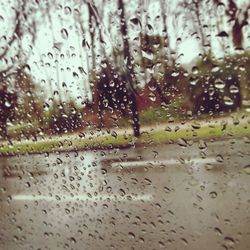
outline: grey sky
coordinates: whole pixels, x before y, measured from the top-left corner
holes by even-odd
[[[37,14],[37,18],[40,23],[35,44],[32,49],[28,63],[31,69],[30,72],[36,83],[40,84],[46,95],[48,95],[48,81],[52,82],[53,89],[57,90],[59,87],[70,93],[75,97],[79,96],[79,103],[81,97],[85,94],[89,87],[87,74],[87,59],[90,55],[90,51],[82,47],[82,38],[79,27],[75,21],[75,17],[80,12],[82,22],[86,30],[88,30],[87,19],[88,21],[88,13],[86,5],[81,4],[81,1],[73,0],[58,1],[54,8],[50,10],[51,20],[50,24],[48,16],[42,17]],[[177,57],[180,63],[187,64],[199,55],[200,52],[197,39],[191,36],[186,17],[186,13],[182,13],[177,16],[168,16],[168,33],[170,36],[170,47],[177,52]],[[115,19],[114,11],[117,9],[115,5],[116,1],[112,0],[106,1],[106,6],[104,9],[100,0],[94,1],[99,11],[103,11],[104,27],[102,27],[105,40],[105,51],[111,51],[112,46],[116,46],[119,42],[118,38],[119,26],[118,20]],[[140,17],[142,21],[149,15],[149,22],[153,28],[152,33],[157,33],[161,34],[163,28],[160,19],[156,17],[161,13],[159,1],[155,0],[148,1],[144,1],[147,8]],[[3,18],[0,21],[0,29],[8,38],[13,28],[8,20],[12,20],[14,13],[12,6],[16,6],[16,0],[9,0],[7,5],[4,0],[0,0],[1,5],[0,14]],[[137,1],[127,1],[127,19],[135,17],[140,9],[139,0]],[[212,30],[210,35],[212,36],[212,49],[218,57],[223,56],[220,42],[216,37],[216,33]],[[222,26],[226,32],[230,30],[224,17],[224,11],[222,7],[218,11],[222,18]],[[178,1],[170,0],[166,1],[168,9],[173,12],[176,8]],[[22,42],[24,50],[28,53],[30,49],[29,37],[25,37]],[[140,30],[132,25],[129,25],[130,37],[136,36]],[[112,23],[111,34],[106,35],[110,20]],[[203,18],[212,24],[216,20],[209,20],[209,16],[204,15]],[[243,7],[247,1],[239,0],[238,4]],[[243,32],[250,34],[248,25]],[[5,42],[1,36],[0,44],[3,45]],[[89,41],[88,31],[85,38]],[[7,62],[1,62],[2,65]],[[174,28],[173,24],[177,25]],[[226,40],[222,42],[226,43]]]

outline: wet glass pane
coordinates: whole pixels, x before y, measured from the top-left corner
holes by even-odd
[[[0,249],[6,250],[27,249],[88,249],[92,250],[105,249],[171,249],[225,249],[250,250],[250,116],[250,30],[249,26],[250,4],[247,0],[92,0],[7,0],[0,0],[0,226]]]

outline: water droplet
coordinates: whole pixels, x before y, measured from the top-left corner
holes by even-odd
[[[103,204],[103,208],[106,209],[108,208],[108,206],[105,202],[105,204]]]
[[[31,187],[31,184],[28,182],[27,181],[25,185],[27,188]]]
[[[225,105],[226,105],[230,106],[234,104],[233,100],[229,97],[228,96],[224,96],[223,100],[224,100]]]
[[[4,107],[10,108],[11,107],[11,103],[9,101],[5,101],[4,105],[6,106]]]
[[[165,247],[165,246],[164,242],[160,241],[158,242],[160,247],[163,248],[161,247]]]
[[[216,227],[215,226],[214,230],[217,235],[221,236],[222,234],[222,232],[220,228]]]
[[[103,168],[101,169],[101,173],[105,175],[106,173],[107,175],[107,169]]]
[[[224,239],[226,246],[232,247],[233,245],[234,247],[235,241],[232,237],[227,236],[227,237],[224,238]]]
[[[142,56],[147,59],[149,60],[153,60],[154,58],[154,54],[150,52],[142,50]]]
[[[112,137],[117,138],[118,134],[114,131],[112,131],[111,134]]]
[[[230,93],[234,94],[239,92],[239,88],[237,86],[233,85],[231,85],[229,89]]]
[[[77,242],[75,238],[73,237],[71,237],[70,240],[71,243],[75,244]]]
[[[199,123],[195,122],[191,125],[192,127],[192,128],[196,129],[200,129],[201,127],[201,125]]]
[[[249,175],[250,175],[250,165],[246,165],[244,168],[244,172]]]
[[[212,96],[214,95],[215,91],[216,90],[212,87],[211,86],[208,90],[209,95]]]
[[[197,68],[195,65],[192,69],[192,73],[194,74],[198,74],[199,72],[198,66]]]
[[[188,242],[186,238],[181,238],[181,239],[184,244],[184,245],[188,245]]]
[[[148,87],[151,92],[152,90],[152,92],[156,90],[156,84],[151,84],[149,83]]]
[[[173,130],[168,126],[165,128],[165,131],[170,132]]]
[[[135,238],[135,234],[132,232],[130,232],[128,233],[129,237],[134,239]]]
[[[182,138],[178,138],[177,143],[179,145],[183,147],[187,147],[187,141],[186,140]]]
[[[245,71],[246,69],[245,65],[240,65],[239,67],[240,71]]]
[[[110,88],[111,87],[114,87],[115,85],[115,83],[112,79],[109,83]]]
[[[216,161],[220,163],[222,163],[224,160],[223,156],[219,154],[217,155],[216,156]]]
[[[79,79],[79,75],[75,72],[72,73],[74,78],[77,79]]]
[[[149,179],[147,178],[143,179],[145,180],[146,185],[151,185],[152,183],[153,182]]]
[[[180,37],[178,37],[176,41],[178,41],[176,42],[180,44],[182,42],[182,38]]]
[[[203,150],[207,148],[207,145],[205,141],[201,140],[199,142],[199,149],[202,150]]]
[[[147,24],[147,30],[149,34],[153,34],[153,32],[154,30],[152,25],[151,24]]]
[[[210,198],[214,199],[215,198],[217,197],[217,192],[213,191],[209,193]]]
[[[235,52],[239,55],[243,55],[245,51],[242,47],[237,47],[239,48],[235,48]]]
[[[210,164],[212,163],[208,163],[205,165],[205,169],[209,171],[214,169],[214,165]]]
[[[67,15],[71,14],[71,8],[67,6],[64,8],[64,13]]]
[[[216,88],[220,89],[224,89],[225,85],[225,82],[220,79],[216,79],[214,83]]]
[[[67,39],[68,37],[68,31],[64,28],[62,29],[61,30],[61,35],[63,39]]]
[[[190,85],[195,86],[197,84],[198,80],[198,78],[196,77],[191,77],[190,80]]]
[[[49,53],[47,54],[49,58],[49,59],[53,59],[53,54],[51,52],[47,52]]]
[[[222,31],[218,33],[217,36],[223,38],[229,37],[228,33],[224,31]]]
[[[140,243],[144,243],[145,242],[144,238],[140,237],[139,240]]]
[[[168,210],[169,215],[171,216],[175,216],[174,212],[172,210]]]
[[[180,73],[176,71],[173,71],[171,74],[171,76],[175,77],[179,76]]]
[[[119,189],[119,193],[122,197],[125,196],[126,192],[122,189]]]
[[[105,99],[103,101],[104,108],[105,106],[107,109],[108,105],[108,101],[109,100]]]
[[[56,161],[57,164],[59,165],[63,163],[63,161],[59,158],[57,158]]]
[[[218,72],[220,69],[221,68],[217,65],[213,65],[212,70],[211,70],[214,74],[214,72]]]
[[[149,95],[149,99],[154,102],[156,101],[156,97],[154,93],[150,93]]]
[[[131,19],[130,18],[130,22],[135,25],[141,25],[141,24],[140,20],[136,17]]]
[[[78,234],[81,235],[83,235],[83,231],[82,230],[78,230]]]

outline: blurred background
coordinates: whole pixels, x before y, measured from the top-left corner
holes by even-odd
[[[181,121],[226,116],[233,112],[250,112],[250,28],[249,24],[250,4],[248,0],[180,0],[176,1],[162,0],[138,0],[134,1],[122,0],[73,0],[67,1],[11,0],[7,2],[1,0],[0,21],[1,34],[0,39],[0,109],[1,117],[0,126],[2,138],[34,138],[48,134],[56,134],[97,129],[101,127],[112,128],[133,126],[134,134],[138,136],[141,125],[159,124],[165,121]]]

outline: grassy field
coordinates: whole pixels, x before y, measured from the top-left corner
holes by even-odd
[[[40,153],[45,153],[64,151],[84,150],[95,149],[104,149],[118,147],[126,147],[147,145],[165,143],[177,143],[181,146],[188,146],[190,140],[191,141],[201,139],[231,137],[250,136],[250,123],[240,123],[238,124],[231,124],[224,127],[221,125],[209,125],[209,124],[200,127],[190,126],[184,129],[180,129],[176,131],[168,131],[162,130],[158,131],[144,132],[139,138],[135,138],[131,135],[112,134],[101,136],[94,133],[92,136],[86,137],[75,136],[72,140],[72,136],[67,138],[67,135],[55,137],[52,139],[47,139],[36,141],[29,141],[13,142],[13,144],[3,144],[0,148],[0,155],[4,156],[7,155]]]

